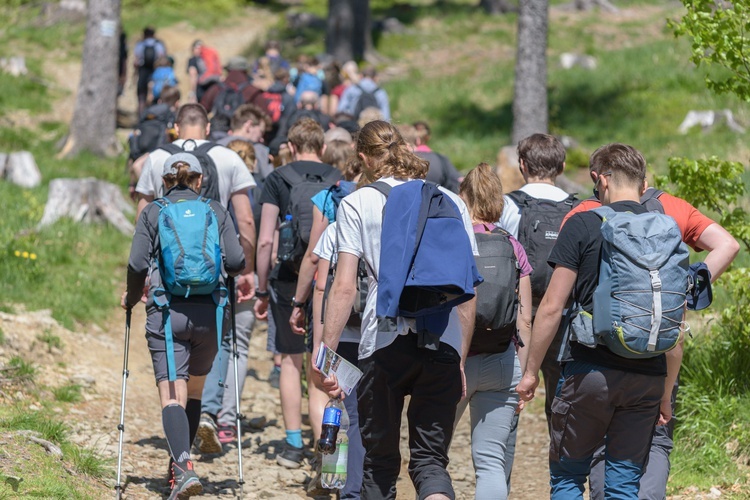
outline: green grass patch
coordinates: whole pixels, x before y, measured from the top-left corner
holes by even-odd
[[[37,340],[47,345],[49,353],[54,349],[62,349],[63,345],[62,341],[59,336],[53,334],[47,330],[41,334],[37,334]]]
[[[26,430],[38,432],[42,438],[57,444],[61,444],[66,442],[68,431],[67,426],[63,423],[49,417],[42,412],[38,411],[25,411],[17,408],[11,410],[9,415],[0,419],[0,430]]]
[[[19,356],[14,356],[8,361],[7,366],[11,369],[10,374],[11,378],[21,381],[33,382],[34,378],[37,374],[37,370],[33,364],[25,360]]]
[[[81,386],[76,384],[70,384],[51,389],[56,401],[66,403],[76,403],[82,401]]]
[[[4,344],[5,344],[6,339],[4,331],[0,328],[0,346]]]

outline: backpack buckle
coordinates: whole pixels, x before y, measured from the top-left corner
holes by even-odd
[[[171,301],[171,294],[163,288],[155,288],[153,294],[153,299],[154,303],[158,308],[163,309],[168,307]]]
[[[651,270],[649,272],[651,279],[651,283],[652,289],[656,291],[660,291],[662,287],[662,284],[658,270]]]

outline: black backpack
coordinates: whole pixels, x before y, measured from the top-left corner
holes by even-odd
[[[148,70],[153,70],[155,66],[156,58],[156,47],[155,43],[150,45],[145,45],[144,49],[143,58],[143,62],[142,67]]]
[[[341,173],[336,169],[332,168],[330,172],[322,176],[309,173],[300,174],[290,166],[277,170],[280,176],[290,188],[289,204],[285,212],[281,213],[282,219],[287,215],[292,215],[293,242],[287,243],[295,249],[285,257],[284,261],[292,264],[297,271],[308,245],[313,219],[313,205],[311,199],[314,195],[336,183],[341,177]],[[281,240],[278,245],[281,247]]]
[[[215,97],[212,109],[214,116],[221,115],[232,117],[235,110],[245,102],[243,95],[244,89],[250,85],[250,82],[245,82],[237,86],[225,83],[219,83],[220,87],[219,93]]]
[[[161,149],[167,151],[170,155],[185,152],[192,154],[199,160],[203,173],[203,177],[201,191],[201,196],[221,202],[217,168],[213,159],[209,156],[208,152],[218,145],[214,143],[207,142],[197,146],[195,140],[189,139],[183,142],[182,147],[176,145],[172,143],[162,145]],[[184,149],[188,142],[192,142],[195,147],[192,149]]]
[[[485,281],[477,287],[476,318],[470,351],[481,353],[504,353],[517,333],[516,322],[518,307],[518,293],[520,277],[520,266],[510,239],[509,233],[499,228],[495,228],[489,233],[475,233],[479,256],[475,256],[477,269]]]
[[[367,92],[358,84],[355,85],[359,88],[361,92],[360,96],[355,106],[353,116],[354,114],[355,119],[358,119],[363,110],[372,107],[379,108],[379,104],[374,94],[380,90],[378,86],[371,92]]]
[[[146,109],[140,118],[138,126],[135,128],[128,141],[129,147],[129,159],[135,160],[144,154],[149,153],[155,150],[163,144],[167,143],[167,130],[173,126],[174,120],[174,115],[167,104],[161,103],[150,106]]]
[[[556,242],[562,221],[566,215],[579,201],[574,194],[559,202],[555,202],[551,200],[535,198],[520,190],[508,193],[508,197],[512,199],[520,209],[521,215],[518,232],[518,239],[525,250],[530,264],[534,270],[531,275],[532,303],[534,307],[538,306],[547,288],[553,270],[547,261]]]

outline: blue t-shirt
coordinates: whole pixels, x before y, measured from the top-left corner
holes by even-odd
[[[336,212],[338,205],[338,201],[355,190],[356,186],[356,182],[346,181],[342,180],[330,188],[324,189],[311,198],[313,205],[319,209],[328,220],[329,224],[336,220]]]

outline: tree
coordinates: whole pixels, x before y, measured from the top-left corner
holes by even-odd
[[[547,74],[546,54],[548,29],[548,0],[521,0],[519,5],[518,28],[513,107],[513,120],[512,141],[515,145],[522,139],[534,133],[546,133],[548,129]]]
[[[329,9],[327,21],[326,44],[326,52],[336,60],[341,63],[351,60],[359,60],[368,59],[372,52],[373,45],[372,40],[372,24],[369,0],[329,0]]]
[[[89,0],[88,7],[86,36],[84,44],[81,75],[73,117],[68,135],[60,152],[60,156],[72,156],[83,150],[87,150],[99,155],[112,156],[120,150],[115,136],[116,120],[116,100],[118,76],[118,29],[120,25],[120,0]]]
[[[687,12],[679,22],[671,21],[670,25],[676,36],[688,36],[692,38],[692,52],[691,61],[697,65],[705,64],[710,67],[720,67],[729,71],[705,77],[708,88],[717,93],[733,93],[745,101],[750,101],[750,26],[750,5],[745,1],[725,2],[721,0],[683,0]]]

